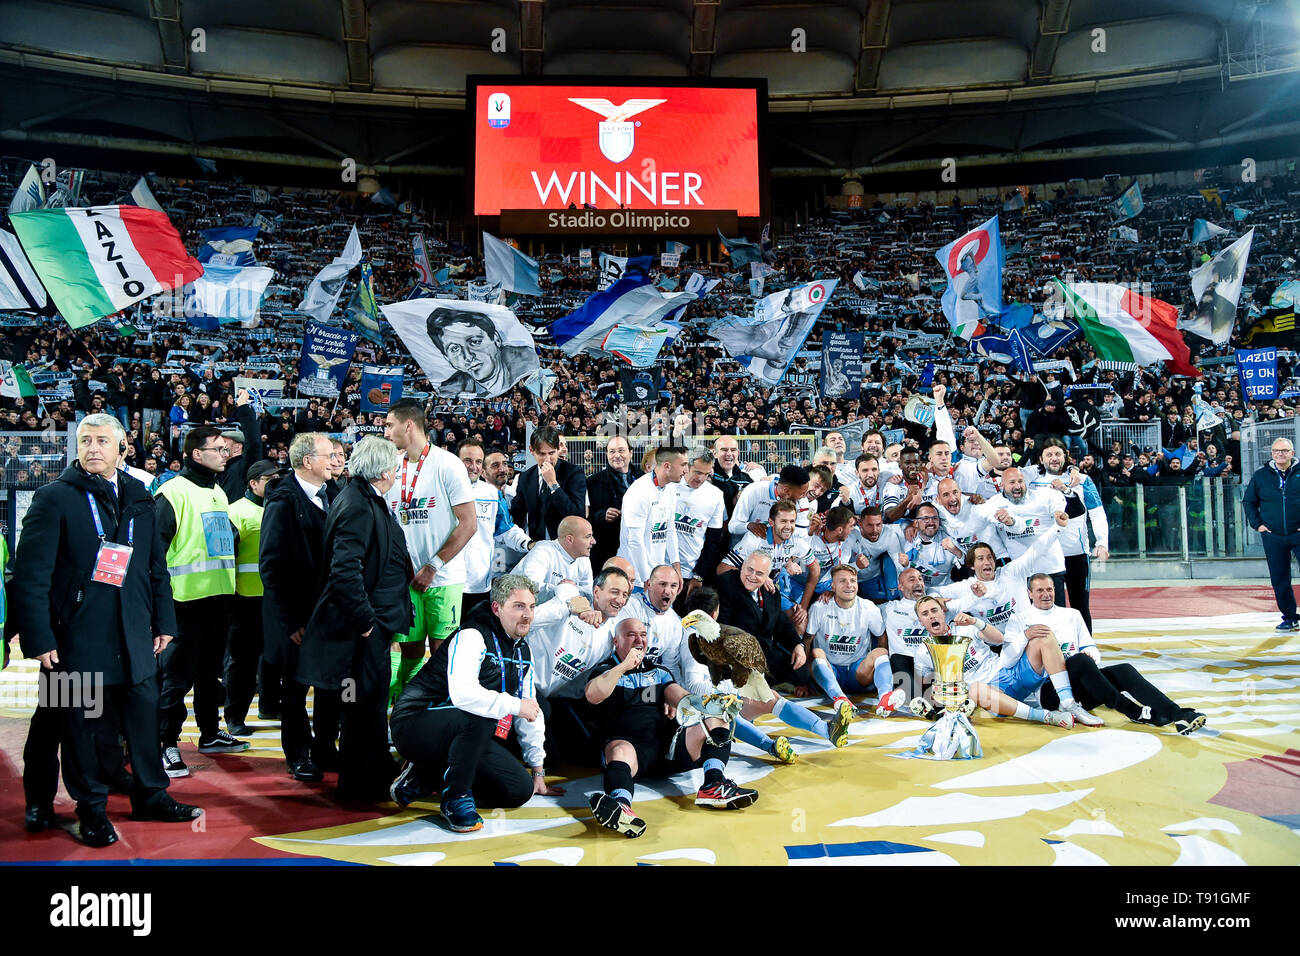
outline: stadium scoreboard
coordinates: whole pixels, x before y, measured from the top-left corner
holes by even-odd
[[[588,80],[538,81],[509,77],[470,77],[467,82],[467,104],[473,134],[473,206],[476,216],[501,216],[520,232],[703,232],[734,225],[737,217],[758,217],[761,208],[760,121],[765,105],[765,83],[752,79],[725,84],[655,80],[636,85]]]

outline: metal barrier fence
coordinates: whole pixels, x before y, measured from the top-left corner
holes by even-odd
[[[757,463],[769,473],[776,473],[784,464],[804,462],[811,459],[817,441],[814,435],[736,435],[742,464]],[[605,449],[611,436],[566,436],[562,437],[568,447],[568,461],[583,468],[587,475],[594,474],[607,466]],[[660,435],[625,435],[632,451],[632,463],[639,466],[648,449],[673,444],[672,436]],[[686,448],[710,447],[719,435],[703,435],[686,438]]]
[[[1249,480],[1256,470],[1271,462],[1271,447],[1273,442],[1279,438],[1289,439],[1295,448],[1300,448],[1300,417],[1294,417],[1256,422],[1243,423],[1241,427],[1241,460],[1239,472],[1245,481]]]
[[[1261,537],[1245,520],[1242,499],[1246,484],[1235,478],[1194,478],[1186,483],[1099,488],[1109,527],[1110,553],[1115,558],[1189,561],[1201,558],[1236,557],[1263,557]]]
[[[1149,447],[1158,451],[1161,447],[1161,429],[1159,421],[1146,422],[1104,421],[1097,426],[1093,443],[1103,456],[1109,453],[1114,442],[1119,442],[1121,446],[1121,453],[1129,453],[1135,446],[1138,453]]]

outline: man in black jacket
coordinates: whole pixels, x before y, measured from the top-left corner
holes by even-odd
[[[40,659],[44,705],[60,710],[65,785],[76,802],[83,842],[95,847],[109,846],[118,838],[106,812],[108,786],[96,748],[104,720],[115,734],[118,721],[130,748],[134,773],[131,796],[135,819],[185,821],[202,814],[202,809],[177,803],[168,793],[159,745],[156,655],[172,640],[176,624],[163,542],[157,533],[153,501],[142,484],[116,468],[125,436],[118,419],[103,414],[84,418],[78,429],[78,460],[50,484],[38,490],[25,517],[9,589],[14,627],[20,635],[25,656]],[[51,806],[39,808],[36,822],[42,827],[55,825]]]
[[[713,482],[723,493],[727,517],[730,519],[736,498],[742,489],[753,482],[752,476],[739,465],[739,445],[737,439],[731,436],[722,436],[715,440],[713,448],[715,458]]]
[[[1271,446],[1272,460],[1253,475],[1243,497],[1243,505],[1246,523],[1260,533],[1276,601],[1283,618],[1276,631],[1300,631],[1300,620],[1297,616],[1297,604],[1292,586],[1291,561],[1293,553],[1300,559],[1300,468],[1294,455],[1294,446],[1287,438],[1277,438]]]
[[[289,448],[292,473],[281,478],[266,494],[259,552],[259,566],[263,583],[263,671],[262,706],[279,695],[282,745],[290,775],[304,782],[320,782],[323,769],[338,770],[334,743],[338,727],[338,693],[318,690],[314,706],[315,740],[312,733],[306,708],[307,685],[298,680],[300,644],[319,597],[324,568],[323,553],[328,491],[322,496],[330,472],[329,441],[322,433],[304,433],[296,437]]]
[[[221,435],[229,450],[225,470],[220,474],[219,483],[231,503],[239,500],[247,490],[246,474],[250,464],[262,460],[264,452],[259,418],[250,402],[248,391],[240,388],[236,400],[236,419],[239,427],[223,429]]]
[[[606,560],[616,554],[619,546],[621,523],[621,507],[624,494],[633,481],[641,477],[643,472],[631,463],[631,451],[627,438],[616,435],[609,440],[606,450],[608,466],[587,481],[590,518],[596,541],[591,554],[592,569],[602,568]]]
[[[810,682],[806,661],[806,652],[800,636],[786,614],[782,612],[780,595],[772,588],[769,573],[771,569],[771,554],[757,550],[747,558],[738,573],[718,575],[716,587],[720,600],[719,622],[746,631],[758,639],[763,647],[773,684],[789,682],[799,686],[807,686]]]
[[[477,806],[512,809],[526,803],[533,794],[563,794],[563,790],[546,786],[544,764],[545,721],[536,697],[531,650],[527,638],[535,613],[536,584],[522,575],[506,574],[494,580],[489,601],[476,606],[451,638],[442,643],[427,665],[408,683],[392,712],[393,743],[409,761],[390,789],[391,798],[402,806],[441,790],[441,814],[450,828],[458,832],[471,832],[482,827]],[[532,776],[505,747],[512,729],[517,735]]]
[[[408,632],[413,624],[409,585],[412,573],[404,532],[383,499],[395,481],[398,454],[395,444],[370,435],[357,444],[348,463],[352,479],[331,505],[326,521],[321,595],[304,632],[297,679],[318,688],[342,691],[339,757],[339,798],[370,801],[385,799],[396,771],[388,752],[385,718],[390,679],[389,647],[395,634]]]
[[[530,449],[537,462],[520,475],[517,482],[517,490],[510,509],[511,519],[535,541],[556,539],[558,523],[566,516],[586,517],[587,483],[582,469],[559,458],[560,435],[553,427],[543,426],[534,431],[530,440]]]

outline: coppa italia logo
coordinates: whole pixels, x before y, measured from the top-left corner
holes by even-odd
[[[489,126],[493,128],[504,128],[509,126],[510,122],[511,103],[509,95],[504,93],[494,93],[489,96],[487,105]]]
[[[633,116],[666,102],[666,99],[629,99],[617,107],[607,98],[578,98],[570,97],[569,101],[599,114],[605,118],[598,125],[598,144],[601,152],[610,162],[618,163],[628,158],[634,148],[635,132],[635,124],[629,121]]]

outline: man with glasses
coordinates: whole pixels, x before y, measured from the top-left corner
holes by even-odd
[[[1242,500],[1247,524],[1260,532],[1277,605],[1282,615],[1282,622],[1275,628],[1279,631],[1300,631],[1300,620],[1297,616],[1297,604],[1292,586],[1291,567],[1292,553],[1300,559],[1300,468],[1296,467],[1293,443],[1285,438],[1277,438],[1271,446],[1271,462],[1257,470],[1250,481]]]
[[[220,728],[218,716],[222,693],[220,678],[236,580],[236,530],[230,521],[228,500],[218,481],[229,455],[228,444],[215,426],[200,426],[187,433],[183,448],[184,465],[178,476],[160,487],[155,500],[159,532],[167,548],[166,560],[176,609],[177,637],[161,654],[162,687],[159,704],[164,769],[172,778],[190,774],[179,752],[179,737],[187,712],[184,696],[193,688],[196,721],[199,727],[199,752],[206,754],[240,752],[249,746]]]

